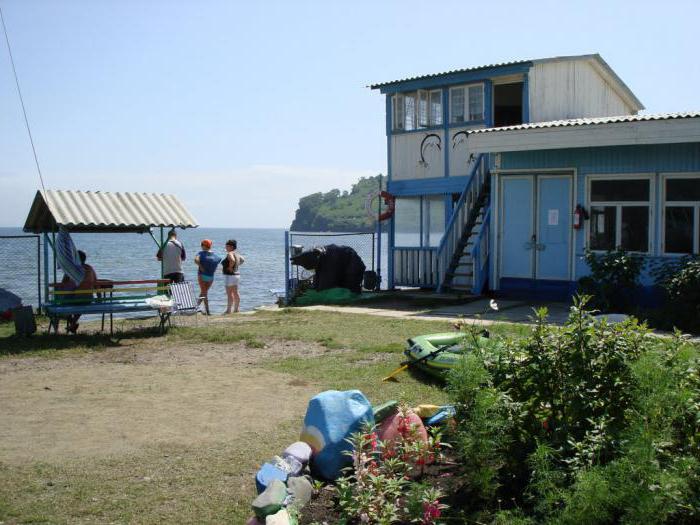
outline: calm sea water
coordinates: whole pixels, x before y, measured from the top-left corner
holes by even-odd
[[[247,260],[241,267],[241,310],[248,310],[276,302],[276,296],[270,291],[284,289],[284,229],[234,229],[201,228],[178,231],[178,237],[185,245],[188,259],[182,264],[186,279],[196,282],[197,269],[194,263],[194,257],[199,250],[201,240],[207,238],[213,241],[213,251],[223,257],[225,241],[231,238],[238,240],[238,250]],[[148,234],[71,234],[78,249],[85,251],[99,278],[118,280],[152,279],[160,277],[160,264],[155,257],[157,246]],[[0,238],[0,288],[6,288],[23,297],[30,297],[24,302],[35,304],[36,282],[36,245],[25,241],[13,242]],[[225,309],[226,301],[222,275],[218,272],[209,293],[211,313],[220,313]],[[346,237],[302,237],[295,238],[307,247],[316,244],[326,244],[331,243],[353,245],[353,239]],[[364,237],[364,246],[355,247],[365,259],[371,258],[369,237]],[[0,235],[23,235],[20,228],[0,228]],[[382,252],[386,254],[386,235]],[[62,273],[59,269],[57,275],[60,280]],[[158,238],[160,232],[154,232]]]

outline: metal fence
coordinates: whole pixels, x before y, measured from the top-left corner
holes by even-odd
[[[20,297],[23,305],[31,305],[35,310],[39,309],[41,302],[41,260],[40,239],[39,235],[1,235],[0,240],[0,289],[3,289]]]
[[[317,246],[332,244],[348,246],[354,249],[365,265],[367,271],[373,271],[380,275],[381,257],[377,256],[382,247],[378,245],[379,238],[376,233],[316,233],[286,232],[286,247],[285,251],[286,279],[285,294],[286,302],[289,303],[296,293],[302,289],[310,286],[313,278],[313,272],[291,264],[290,257],[296,251],[305,251]]]

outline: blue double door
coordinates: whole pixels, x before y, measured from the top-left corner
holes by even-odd
[[[499,187],[500,192],[499,237],[499,275],[501,287],[516,283],[528,286],[540,282],[571,281],[572,207],[572,175],[528,175],[501,175]]]

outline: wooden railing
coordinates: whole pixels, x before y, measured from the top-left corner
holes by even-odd
[[[458,248],[466,229],[472,227],[469,223],[470,219],[477,210],[475,210],[484,183],[488,174],[488,168],[484,159],[484,154],[479,154],[475,159],[469,174],[469,178],[466,186],[455,206],[437,250],[437,285],[439,293],[443,289],[449,271]]]
[[[437,247],[393,247],[394,275],[394,283],[399,286],[408,286],[426,288],[435,288],[439,285],[437,262]]]
[[[474,239],[474,244],[471,253],[471,257],[473,264],[473,280],[472,293],[476,295],[481,294],[488,278],[489,244],[489,232],[490,208],[486,208],[483,218],[483,223],[480,230]]]

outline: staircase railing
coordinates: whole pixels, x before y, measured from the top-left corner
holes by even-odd
[[[490,216],[490,207],[487,207],[483,215],[483,224],[476,237],[471,252],[471,257],[473,264],[473,280],[472,293],[478,296],[482,292],[488,278],[489,244]]]
[[[487,176],[487,167],[484,162],[485,154],[479,154],[473,162],[468,181],[454,208],[438,248],[437,256],[438,276],[437,274],[438,292],[442,291],[455,253],[467,226],[468,219],[478,201],[483,184]]]

